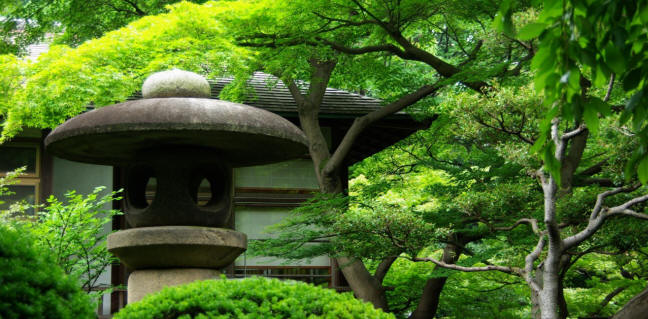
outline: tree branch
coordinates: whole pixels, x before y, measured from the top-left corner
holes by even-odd
[[[302,105],[305,101],[305,99],[299,88],[294,80],[283,80],[284,84],[286,85],[297,105]]]
[[[356,4],[356,5],[361,11],[365,13],[369,16],[374,19],[377,24],[385,28],[389,27],[381,20],[375,15],[367,9],[357,0],[352,0],[352,2]]]
[[[482,119],[476,116],[473,116],[473,119],[479,124],[488,128],[490,128],[503,133],[514,136],[521,140],[521,141],[530,145],[533,145],[535,142],[528,138],[523,135],[521,130],[518,130],[514,131],[507,128],[506,127],[503,122],[498,121],[499,127],[494,125],[491,125],[487,123]]]
[[[514,223],[513,225],[506,227],[495,227],[492,229],[496,230],[507,231],[512,230],[518,226],[522,224],[528,224],[531,228],[534,234],[539,235],[541,235],[541,232],[538,226],[538,222],[537,219],[529,218],[522,218]]]
[[[361,54],[377,52],[388,52],[393,54],[403,59],[410,59],[414,57],[396,46],[392,44],[388,44],[368,46],[356,48],[350,47],[345,46],[329,40],[318,37],[316,39],[321,42],[327,45],[333,49],[340,52],[353,55],[357,55]]]
[[[601,172],[602,171],[602,167],[608,162],[608,159],[606,158],[586,169],[578,173],[577,175],[582,176],[592,176]]]
[[[606,198],[612,196],[616,195],[620,193],[629,193],[635,191],[642,185],[638,183],[630,186],[624,187],[619,187],[615,189],[603,192],[597,195],[597,200],[591,215],[590,216],[590,220],[598,218],[600,213],[603,209],[603,204]]]
[[[618,214],[622,214],[626,215],[630,212],[633,212],[633,214],[629,214],[634,216],[635,213],[629,209],[631,207],[637,204],[642,203],[648,200],[648,195],[642,195],[644,196],[637,197],[630,200],[622,204],[608,209],[608,211],[607,215],[609,216]],[[644,215],[646,214],[641,214]]]
[[[561,137],[562,140],[565,141],[574,137],[581,134],[582,133],[587,129],[584,125],[580,125],[579,127],[569,132],[564,133]]]
[[[130,0],[123,0],[121,1],[125,2],[134,8],[135,12],[138,16],[143,17],[147,15],[147,13],[142,10],[134,1]]]
[[[326,16],[318,12],[314,11],[312,11],[313,14],[325,20],[332,22],[339,22],[344,26],[360,26],[370,24],[378,24],[376,21],[372,20],[366,20],[356,21],[350,20],[331,17]]]
[[[385,257],[380,263],[374,273],[374,278],[382,285],[384,278],[388,272],[392,264],[396,261],[397,257]]]
[[[515,267],[511,267],[494,265],[490,265],[479,267],[468,267],[452,264],[448,264],[433,258],[420,258],[416,257],[411,259],[412,261],[417,262],[431,262],[438,266],[443,268],[461,271],[466,272],[473,272],[494,271],[498,271],[509,274],[519,275],[521,274],[521,270]]]
[[[600,304],[597,310],[592,312],[588,314],[588,317],[593,317],[598,316],[601,312],[609,303],[613,298],[628,288],[628,286],[620,286],[622,287],[618,287],[615,289],[604,298]]]
[[[615,73],[612,73],[610,77],[606,94],[603,100],[605,102],[609,101],[614,84],[615,78]]]
[[[465,65],[476,58],[477,54],[483,45],[483,40],[478,40],[475,46],[471,52],[469,52],[467,59],[460,64],[459,66],[463,66]]]
[[[648,201],[648,195],[644,195],[639,197],[634,198],[618,206],[607,209],[603,206],[603,204],[606,198],[612,196],[622,193],[629,193],[638,189],[642,185],[638,183],[630,186],[621,187],[601,193],[597,196],[597,200],[590,216],[588,224],[584,229],[576,234],[564,239],[563,244],[563,251],[566,251],[576,246],[593,235],[602,225],[605,219],[610,216],[617,215],[624,215],[648,220],[648,215],[637,213],[629,209],[631,206]]]
[[[438,82],[432,85],[424,85],[416,91],[402,97],[398,100],[382,107],[363,116],[355,119],[353,123],[343,138],[340,144],[326,164],[323,170],[323,174],[330,174],[338,170],[344,159],[350,151],[353,144],[361,133],[371,124],[387,116],[395,113],[415,103],[424,98],[436,93],[440,87]]]
[[[608,214],[610,215],[608,216],[619,215],[628,216],[640,219],[647,220],[648,220],[648,214],[638,213],[632,210],[628,209],[617,212]],[[648,200],[648,198],[647,198],[643,201]]]
[[[524,279],[533,291],[537,293],[542,289],[535,281],[533,277],[533,270],[535,261],[539,258],[543,250],[546,243],[545,236],[539,238],[538,242],[534,250],[529,254],[525,258],[525,266],[523,274]]]

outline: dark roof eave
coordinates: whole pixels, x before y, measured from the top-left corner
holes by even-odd
[[[368,113],[319,113],[319,118],[334,119],[354,119],[365,115]],[[415,121],[412,116],[406,113],[396,113],[387,116],[382,119],[387,120],[410,120]],[[298,112],[284,112],[280,111],[278,112],[272,112],[285,117],[298,117]]]

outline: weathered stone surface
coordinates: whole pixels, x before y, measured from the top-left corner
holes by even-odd
[[[126,217],[128,224],[132,227],[164,226],[171,225],[227,227],[229,223],[233,190],[232,175],[232,170],[227,164],[220,161],[218,152],[210,149],[194,148],[164,148],[156,150],[151,150],[145,154],[138,155],[138,161],[126,169],[125,180],[125,191]],[[199,205],[197,196],[200,183],[205,178],[210,184],[211,199],[205,205]],[[153,177],[156,181],[155,195],[150,205],[145,197],[147,182]]]
[[[220,272],[212,269],[190,268],[183,268],[179,269],[161,269],[139,270],[133,271],[128,278],[128,287],[127,302],[132,303],[140,300],[144,297],[148,295],[159,291],[165,287],[180,285],[199,280],[215,279],[219,278]]]
[[[228,265],[247,248],[247,235],[233,230],[219,228],[186,226],[162,226],[160,227],[151,227],[135,228],[121,231],[108,235],[107,249],[116,256],[131,269],[137,270],[144,269],[183,268],[206,268],[219,269]]]
[[[203,77],[195,73],[176,69],[159,72],[151,75],[145,80],[142,86],[142,94],[144,98],[186,97],[209,98],[211,94],[211,89],[207,80]]]
[[[304,156],[308,153],[306,137],[298,128],[287,120],[271,112],[241,104],[211,99],[189,98],[153,98],[126,102],[98,109],[76,116],[56,128],[45,140],[47,150],[56,156],[75,161],[108,165],[125,165],[137,160],[137,155],[152,149],[174,146],[211,148],[220,153],[222,159],[228,162],[234,167],[265,164]]]

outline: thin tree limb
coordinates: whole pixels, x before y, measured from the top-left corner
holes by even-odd
[[[513,229],[520,225],[524,224],[528,224],[531,228],[534,234],[539,235],[541,235],[541,232],[538,226],[538,222],[537,219],[531,218],[523,218],[516,221],[513,225],[506,227],[496,227],[492,228],[495,230],[502,231],[508,231]]]
[[[478,267],[469,267],[446,263],[433,258],[420,258],[413,258],[410,260],[417,262],[431,262],[438,266],[443,268],[461,271],[466,272],[473,272],[494,271],[498,271],[509,274],[519,275],[521,274],[521,270],[515,267],[502,266],[494,265],[490,265]]]
[[[603,204],[606,198],[621,193],[629,193],[638,189],[642,185],[638,183],[630,186],[621,187],[601,193],[597,196],[597,200],[593,209],[587,226],[581,231],[563,240],[563,251],[566,251],[576,246],[593,235],[602,225],[605,219],[610,216],[617,215],[624,215],[648,220],[648,215],[644,214],[640,214],[629,209],[631,206],[648,201],[648,195],[645,195],[634,198],[620,205],[610,208],[605,208]]]

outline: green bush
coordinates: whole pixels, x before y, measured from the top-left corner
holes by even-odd
[[[242,280],[210,280],[196,282],[181,286],[166,288],[159,292],[127,306],[116,315],[114,319],[145,319],[168,318],[188,319],[192,318],[211,319],[238,318],[350,318],[394,318],[393,315],[374,309],[371,304],[361,302],[348,293],[340,294],[332,290],[313,286],[305,283],[256,277]]]
[[[73,318],[78,319],[94,317],[93,307],[88,295],[80,289],[79,284],[74,278],[66,276],[60,268],[56,265],[47,250],[36,248],[27,232],[12,228],[0,223],[0,318],[6,319],[19,318],[60,318],[64,319]]]

